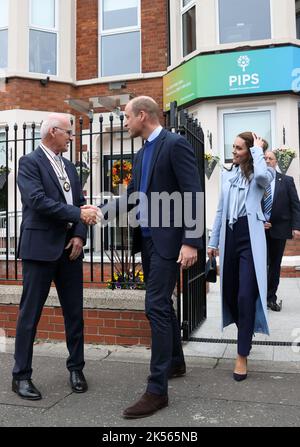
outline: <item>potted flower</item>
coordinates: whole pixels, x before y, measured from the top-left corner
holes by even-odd
[[[220,157],[218,156],[216,156],[210,153],[206,153],[204,154],[205,168],[205,173],[208,179],[210,179],[211,176],[213,171],[220,159]]]
[[[77,161],[75,165],[79,178],[81,178],[81,187],[83,188],[89,176],[89,173],[90,171],[86,163],[84,162]]]
[[[7,176],[10,172],[11,170],[5,166],[1,165],[0,168],[0,189],[3,189],[4,185],[5,185]]]
[[[124,186],[127,187],[130,182],[132,178],[132,163],[128,160],[122,160],[122,164],[120,159],[118,160],[117,160],[113,163],[111,172],[109,171],[107,175],[110,176],[112,175],[112,182],[113,192],[118,193],[119,184]]]
[[[282,173],[285,174],[287,171],[294,157],[295,158],[296,157],[296,153],[294,149],[288,148],[279,148],[275,150],[274,150],[276,157],[278,165]]]

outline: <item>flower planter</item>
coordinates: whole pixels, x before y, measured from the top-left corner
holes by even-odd
[[[209,180],[217,164],[217,160],[213,158],[210,160],[205,159],[205,174]]]
[[[279,168],[280,168],[281,173],[286,174],[294,157],[286,155],[277,158],[279,159],[277,160]]]

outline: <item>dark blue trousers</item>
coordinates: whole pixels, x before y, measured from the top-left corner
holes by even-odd
[[[148,379],[147,391],[159,395],[166,395],[168,392],[168,374],[171,367],[184,363],[184,357],[182,348],[180,331],[178,321],[174,309],[172,299],[172,294],[175,287],[179,268],[178,264],[176,263],[177,259],[164,259],[156,251],[151,238],[147,238],[143,237],[142,244],[142,260],[146,286],[146,292],[145,311],[151,327],[151,337],[152,341],[151,352],[150,375]]]
[[[54,262],[30,261],[23,261],[23,291],[21,300],[16,332],[15,351],[15,364],[13,370],[13,376],[17,379],[21,380],[30,378],[32,374],[32,367],[33,345],[37,327],[42,311],[44,305],[48,295],[52,280],[54,281],[58,294],[63,313],[65,325],[67,347],[69,352],[69,357],[67,360],[67,368],[70,370],[82,370],[84,366],[83,301],[83,287],[82,258],[72,261],[69,260],[70,250],[64,252],[60,258]]]
[[[259,293],[250,242],[249,230],[247,217],[241,217],[233,226],[233,230],[227,225],[226,233],[225,252],[223,272],[223,298],[229,308],[238,329],[238,354],[242,356],[248,356],[250,351],[254,329],[256,302]]]
[[[284,252],[286,243],[286,239],[277,239],[270,237],[269,232],[270,231],[266,231],[267,251],[268,255],[267,259],[268,263],[268,289],[267,298],[268,302],[276,303],[277,298],[276,294],[280,280],[281,265],[282,259]]]

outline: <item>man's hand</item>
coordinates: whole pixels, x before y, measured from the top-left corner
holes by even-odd
[[[83,222],[84,223],[88,225],[93,225],[97,223],[101,220],[103,216],[101,217],[102,214],[99,208],[95,206],[91,205],[86,205],[82,207],[81,208],[81,215],[80,217]]]
[[[65,250],[69,249],[71,246],[72,248],[69,258],[72,261],[76,260],[80,255],[82,251],[83,246],[83,242],[81,238],[79,237],[75,237],[71,239],[68,244],[65,248]]]
[[[300,230],[293,230],[293,239],[300,239]]]
[[[272,226],[273,225],[269,222],[265,222],[264,225],[265,230],[269,230]]]
[[[182,245],[177,262],[178,263],[180,263],[182,268],[186,269],[190,267],[196,263],[197,259],[197,248],[187,245]]]

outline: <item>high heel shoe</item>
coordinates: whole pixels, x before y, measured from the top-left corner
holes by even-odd
[[[247,372],[246,374],[242,374],[234,373],[233,371],[233,376],[234,380],[239,382],[245,380],[247,377]]]
[[[245,374],[241,374],[233,372],[233,376],[234,380],[239,382],[245,380],[247,377],[247,371]],[[247,366],[247,357],[246,359],[246,368]]]

